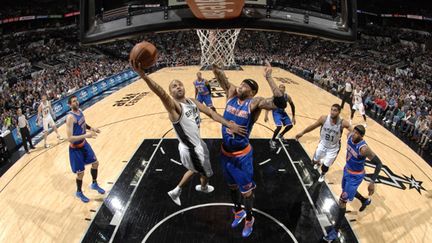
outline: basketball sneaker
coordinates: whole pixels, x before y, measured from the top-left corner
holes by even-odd
[[[84,192],[76,192],[76,197],[78,197],[82,202],[87,203],[89,202],[89,199],[82,193]]]
[[[328,232],[328,234],[322,238],[324,239],[324,240],[328,242],[331,242],[337,239],[338,235],[337,231],[333,228]]]
[[[210,193],[214,191],[214,187],[210,185],[207,184],[205,187],[203,187],[200,185],[196,185],[195,188],[196,191],[206,193]]]
[[[362,202],[362,204],[359,210],[360,212],[364,211],[367,206],[371,204],[371,200],[369,197],[366,201]]]
[[[284,137],[279,134],[276,138],[281,140],[283,144],[284,143],[287,143],[287,141]]]
[[[325,179],[325,174],[321,174],[318,180],[318,182],[322,183]]]
[[[245,217],[246,219],[246,212],[243,210],[239,210],[241,211],[236,212],[233,210],[234,215],[234,219],[231,225],[232,228],[234,228],[238,226],[243,220]]]
[[[177,193],[176,194],[176,189],[174,189],[170,191],[169,190],[168,194],[170,197],[174,202],[175,203],[179,206],[181,206],[180,195],[181,195],[181,191]]]
[[[105,192],[105,190],[100,187],[99,186],[97,183],[92,183],[90,187],[91,189],[95,190],[100,194],[104,194]]]
[[[315,163],[313,168],[315,169],[313,170],[318,170],[320,168],[320,164],[319,163]]]
[[[252,233],[253,229],[253,225],[255,220],[253,216],[252,219],[250,221],[246,220],[245,223],[245,225],[243,229],[242,234],[243,237],[247,237]]]

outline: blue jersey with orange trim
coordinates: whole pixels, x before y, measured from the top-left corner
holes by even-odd
[[[197,90],[198,95],[208,95],[210,92],[208,88],[205,83],[205,82],[204,78],[202,81],[195,80],[194,83],[195,87]]]
[[[349,170],[358,172],[364,170],[365,163],[366,159],[366,157],[361,155],[360,153],[360,149],[365,146],[367,145],[365,141],[366,140],[363,140],[358,143],[357,144],[352,141],[352,135],[350,135],[348,139],[347,150],[347,155],[346,162],[347,160],[346,166]]]
[[[73,123],[73,131],[72,135],[75,136],[79,136],[85,134],[86,134],[86,124],[84,115],[81,110],[79,110],[79,114],[77,114],[71,111],[68,113],[71,114],[75,118],[76,122]],[[79,141],[73,142],[73,144],[79,144],[83,142],[83,140]]]
[[[237,151],[244,149],[249,143],[249,136],[253,126],[253,118],[250,111],[250,104],[253,98],[245,99],[244,101],[240,101],[236,96],[228,100],[223,117],[228,121],[232,121],[241,126],[245,126],[247,130],[247,134],[245,137],[234,134],[226,126],[222,126],[222,130],[223,142],[224,148],[230,152]]]

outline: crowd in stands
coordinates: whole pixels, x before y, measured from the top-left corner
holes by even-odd
[[[353,44],[341,43],[275,32],[242,31],[237,41],[235,52],[235,59],[238,64],[262,65],[264,59],[268,59],[274,64],[292,70],[303,70],[302,75],[306,71],[313,80],[336,95],[340,94],[346,81],[350,80],[356,86],[364,91],[364,102],[371,115],[378,119],[385,126],[420,144],[420,147],[427,148],[432,138],[432,98],[431,94],[432,76],[432,59],[430,52],[402,44],[398,38],[389,41],[372,38],[363,38]],[[194,31],[164,33],[157,35],[148,35],[138,38],[147,40],[156,44],[159,51],[159,59],[157,65],[160,67],[186,65],[198,65],[200,58],[200,49],[198,37]],[[122,53],[120,57],[127,58],[128,52],[138,40],[128,40],[104,46]]]
[[[58,30],[37,35],[32,34],[19,36],[7,36],[0,43],[0,110],[1,126],[3,130],[12,128],[16,125],[15,112],[20,107],[27,116],[36,114],[42,94],[46,94],[51,101],[62,98],[81,88],[106,77],[120,72],[128,68],[128,62],[105,55],[93,48],[80,47],[77,38],[77,28],[62,31]]]
[[[374,38],[371,32],[365,33],[357,43],[340,43],[308,37],[291,35],[285,33],[242,30],[238,38],[235,51],[235,59],[238,64],[261,64],[265,58],[275,64],[293,71],[299,70],[312,80],[335,94],[340,93],[346,81],[350,80],[353,84],[366,92],[363,98],[367,109],[388,128],[397,131],[420,144],[423,148],[430,148],[430,141],[432,137],[432,57],[431,52],[420,48],[406,45],[399,38],[381,39]],[[128,55],[134,44],[140,40],[147,40],[155,44],[159,52],[157,67],[189,65],[199,65],[201,54],[198,36],[195,31],[186,31],[143,35],[135,39],[125,40],[89,47],[79,46],[75,31],[66,30],[62,33],[45,34],[41,39],[34,35],[7,39],[0,42],[0,97],[1,119],[3,126],[14,125],[10,118],[18,107],[24,108],[26,115],[34,114],[42,94],[46,94],[53,100],[61,98],[82,87],[100,79],[128,68]],[[410,39],[415,41],[420,38],[415,37]]]

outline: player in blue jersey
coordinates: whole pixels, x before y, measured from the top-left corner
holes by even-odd
[[[375,182],[378,176],[382,166],[382,162],[380,160],[369,147],[363,139],[366,131],[364,125],[357,125],[354,129],[352,133],[348,134],[347,155],[346,159],[347,161],[344,169],[342,183],[342,193],[339,200],[339,210],[335,224],[323,239],[330,242],[338,238],[338,230],[339,230],[346,211],[346,203],[353,200],[354,197],[360,200],[362,204],[360,211],[362,211],[371,203],[371,199],[364,198],[357,190],[365,176],[365,170],[364,170],[366,158],[376,165],[375,170],[368,187],[369,196],[373,194],[375,190]]]
[[[246,219],[242,234],[243,237],[247,237],[252,233],[254,221],[253,212],[252,212],[254,197],[253,190],[256,186],[253,180],[253,151],[249,141],[249,136],[252,129],[253,125],[258,118],[262,109],[271,110],[277,107],[286,108],[286,103],[281,92],[276,85],[271,75],[272,71],[270,64],[266,61],[265,77],[275,97],[271,98],[255,97],[258,91],[258,86],[257,82],[251,79],[244,79],[239,86],[237,86],[229,82],[222,69],[213,64],[213,71],[220,85],[227,94],[227,101],[224,116],[225,119],[232,121],[247,128],[247,136],[241,136],[234,134],[226,126],[222,126],[223,141],[221,151],[221,164],[224,176],[229,186],[232,200],[234,204],[234,220],[231,225],[233,228],[238,226],[244,219]],[[242,198],[243,199],[244,211],[242,208]]]
[[[285,109],[277,108],[273,110],[272,111],[273,119],[275,123],[276,127],[272,138],[270,141],[270,147],[273,149],[277,148],[276,147],[276,138],[279,138],[284,139],[283,137],[293,126],[296,122],[295,117],[295,106],[291,98],[285,91],[286,90],[284,85],[280,83],[279,88],[283,94],[285,101],[289,103],[291,108],[292,114],[292,121],[286,112]],[[264,120],[266,123],[269,119],[268,120],[268,115],[269,111],[267,109],[265,112],[265,116]],[[282,126],[285,126],[284,130],[278,135],[282,128]]]
[[[214,111],[216,111],[216,110],[213,105],[211,97],[211,89],[210,85],[208,81],[202,78],[202,76],[201,72],[197,72],[197,80],[194,81],[195,91],[195,96],[197,101],[204,104],[208,107]]]
[[[90,188],[97,191],[101,194],[106,193],[97,183],[97,176],[99,163],[90,145],[86,139],[89,138],[95,138],[100,131],[98,128],[92,128],[87,124],[83,113],[79,108],[79,103],[76,96],[72,96],[68,98],[68,103],[71,109],[66,119],[67,138],[70,144],[69,149],[69,155],[72,172],[77,174],[76,182],[77,188],[76,196],[86,203],[90,200],[82,193],[82,182],[84,174],[85,165],[92,164],[91,173],[93,180]],[[90,133],[86,133],[86,130],[90,130]]]

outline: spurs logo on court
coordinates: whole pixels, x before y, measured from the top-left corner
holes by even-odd
[[[274,79],[282,83],[299,85],[299,83],[292,80],[288,78],[274,77]]]
[[[409,184],[409,189],[416,189],[421,195],[421,190],[427,191],[426,190],[422,185],[423,181],[417,181],[413,176],[409,177],[402,175],[403,177],[397,175],[392,172],[390,168],[387,166],[383,164],[381,171],[385,173],[387,175],[385,176],[379,175],[377,179],[376,183],[379,183],[398,188],[402,190],[406,190],[406,185],[404,184]],[[371,179],[372,173],[370,174],[366,174],[365,179],[365,180],[370,181],[371,181]],[[375,165],[368,162],[366,162],[366,166],[370,167],[375,168]]]
[[[115,105],[114,103],[113,106],[132,106],[138,102],[141,99],[149,93],[150,92],[144,92],[140,93],[134,93],[128,94],[120,100],[119,101],[115,101]]]

